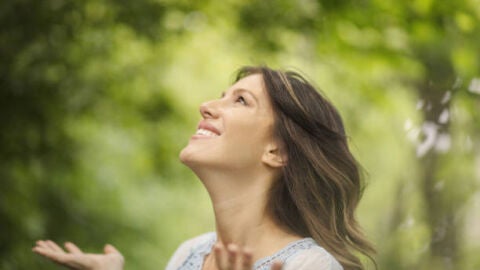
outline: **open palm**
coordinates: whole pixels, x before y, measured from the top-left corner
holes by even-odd
[[[93,254],[85,253],[74,244],[69,242],[65,243],[65,247],[66,251],[59,246],[55,242],[48,240],[38,240],[33,250],[34,252],[43,256],[59,264],[67,267],[71,269],[86,270],[123,270],[124,259],[120,252],[111,245],[105,245],[104,250],[104,254]]]

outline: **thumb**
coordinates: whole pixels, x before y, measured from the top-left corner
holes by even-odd
[[[117,253],[121,254],[120,253],[114,246],[110,244],[106,244],[104,248],[104,253],[107,254],[112,254]]]

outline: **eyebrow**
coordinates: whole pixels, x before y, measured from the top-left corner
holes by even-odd
[[[240,92],[249,94],[255,101],[258,105],[259,102],[256,96],[249,90],[242,88],[237,88],[231,91],[234,93]],[[221,95],[223,98],[226,94],[225,90],[224,93],[223,91]]]

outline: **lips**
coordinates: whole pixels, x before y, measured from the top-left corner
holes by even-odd
[[[220,136],[221,134],[221,132],[219,130],[209,123],[205,121],[201,121],[198,126],[197,129],[196,133],[197,135],[212,136]]]

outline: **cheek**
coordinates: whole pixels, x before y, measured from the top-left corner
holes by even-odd
[[[268,137],[265,128],[257,126],[252,127],[239,129],[232,133],[230,139],[225,141],[228,149],[233,152],[237,154],[244,155],[257,155],[261,154],[265,146],[268,141]]]

